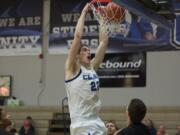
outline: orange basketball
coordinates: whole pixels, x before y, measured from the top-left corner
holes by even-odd
[[[106,18],[111,21],[122,21],[125,17],[125,9],[121,7],[117,4],[113,2],[112,2],[108,3],[108,4],[105,9],[106,11]]]

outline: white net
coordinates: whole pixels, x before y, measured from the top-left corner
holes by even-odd
[[[107,10],[106,6],[104,6],[102,5],[100,0],[96,0],[98,1],[91,3],[91,5],[90,5],[94,15],[100,26],[100,32],[104,32],[109,36],[113,36],[119,34],[125,37],[126,37],[129,31],[131,22],[131,16],[128,11],[123,9],[123,11],[117,11],[120,9],[116,9],[117,10],[113,11],[114,9],[112,8],[110,8]],[[120,12],[122,14],[118,16],[117,16]],[[111,15],[108,14],[111,13]]]

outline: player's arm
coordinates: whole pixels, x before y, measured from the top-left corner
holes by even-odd
[[[75,73],[77,69],[77,54],[79,49],[81,38],[82,38],[84,25],[86,13],[88,12],[89,4],[86,4],[86,5],[83,9],[81,13],[80,17],[78,21],[75,29],[74,38],[72,42],[72,44],[69,50],[65,65],[65,69],[67,73],[68,72]]]
[[[108,44],[108,35],[106,34],[104,33],[106,32],[100,31],[99,38],[99,45],[96,51],[95,57],[92,59],[91,63],[92,67],[96,70],[98,69],[101,62],[103,61],[104,57]]]

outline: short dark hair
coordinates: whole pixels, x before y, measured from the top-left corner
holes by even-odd
[[[28,120],[32,120],[32,117],[31,116],[27,116],[26,119]]]
[[[84,47],[84,46],[89,48],[89,45],[85,44],[80,44],[78,52],[79,55],[80,52],[82,47]]]
[[[132,99],[129,104],[128,108],[128,112],[130,119],[132,123],[140,123],[142,121],[146,114],[147,109],[146,106],[142,100],[135,98],[136,99]]]

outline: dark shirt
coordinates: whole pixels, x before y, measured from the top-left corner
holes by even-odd
[[[25,130],[23,126],[21,128],[19,131],[19,135],[35,135],[35,130],[33,126],[31,125],[27,133],[25,133]]]
[[[151,128],[150,131],[150,135],[156,135],[157,134],[157,130],[155,128]]]
[[[1,129],[0,130],[0,135],[15,135],[13,133],[9,133]]]
[[[132,124],[125,128],[120,131],[117,135],[150,135],[150,131],[149,131],[148,127],[141,123],[136,123],[138,124]]]

